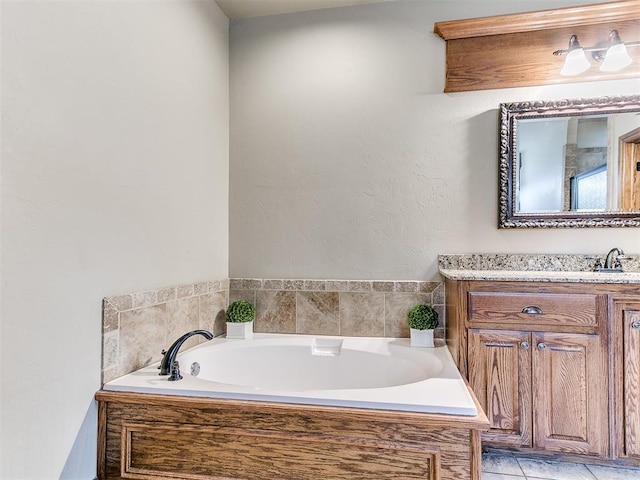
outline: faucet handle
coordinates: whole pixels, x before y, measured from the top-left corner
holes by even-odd
[[[163,356],[167,353],[164,348],[163,350],[162,348],[161,355]],[[161,361],[160,365],[158,365],[157,369],[161,369],[162,367],[162,363]]]
[[[170,374],[168,380],[169,381],[177,381],[182,379],[183,378],[180,372],[179,363],[176,359],[171,366]]]

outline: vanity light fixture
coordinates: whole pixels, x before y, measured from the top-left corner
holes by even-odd
[[[609,35],[609,46],[604,57],[603,62],[600,68],[601,71],[612,72],[620,70],[631,64],[632,60],[627,51],[627,47],[622,41],[617,30],[613,30]]]
[[[581,46],[576,35],[572,35],[569,42],[569,47],[566,53],[566,58],[560,73],[564,76],[570,76],[577,75],[589,69],[591,65],[587,58],[584,50]],[[558,55],[560,54],[554,51],[554,55]]]
[[[584,48],[581,46],[576,35],[572,35],[569,41],[569,46],[567,50],[558,50],[553,52],[554,55],[559,56],[566,55],[565,61],[560,73],[564,76],[573,76],[582,73],[588,69],[591,65],[586,56],[586,52],[590,52],[593,59],[601,64],[600,70],[606,72],[613,72],[621,70],[631,64],[632,60],[627,51],[628,48],[640,46],[640,41],[623,43],[617,30],[612,30],[609,35],[607,41],[601,42],[592,47]]]

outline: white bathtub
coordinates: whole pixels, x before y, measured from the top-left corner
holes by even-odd
[[[477,415],[474,402],[444,343],[434,348],[412,348],[408,339],[309,336],[302,335],[255,334],[251,340],[231,340],[219,337],[179,354],[178,359],[183,377],[181,381],[169,382],[166,376],[158,376],[157,364],[126,375],[104,385],[104,390],[268,401],[464,415]]]

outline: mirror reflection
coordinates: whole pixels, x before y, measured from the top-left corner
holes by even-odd
[[[640,226],[640,95],[553,101],[520,102],[500,105],[499,228],[530,227]]]
[[[620,139],[640,128],[640,115],[636,113],[623,113],[619,114],[525,119],[518,120],[516,192],[516,211],[525,213],[574,211],[589,212],[627,210],[640,210],[640,205],[631,205],[620,198],[621,194],[619,172],[625,169],[625,158],[619,151]]]

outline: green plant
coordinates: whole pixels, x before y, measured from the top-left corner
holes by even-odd
[[[438,326],[438,313],[431,305],[419,304],[411,308],[407,313],[407,320],[410,328],[419,330],[434,329]]]
[[[245,300],[238,300],[230,303],[226,311],[226,322],[236,323],[249,322],[253,320],[255,316],[256,310],[254,306],[249,302]]]

